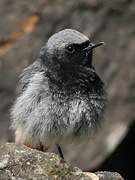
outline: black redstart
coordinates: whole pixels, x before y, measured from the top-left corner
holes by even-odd
[[[103,44],[103,42],[101,42],[94,44],[83,34],[75,30],[69,29],[65,29],[51,36],[45,45],[42,47],[38,57],[34,63],[26,68],[21,75],[20,82],[20,94],[12,108],[11,114],[12,120],[12,128],[15,132],[16,143],[24,144],[30,147],[45,151],[56,144],[61,157],[64,158],[61,150],[62,146],[65,146],[67,141],[71,141],[78,140],[78,143],[89,137],[91,133],[98,125],[104,109],[106,98],[104,88],[104,84],[96,72],[92,62],[92,57],[93,49]]]

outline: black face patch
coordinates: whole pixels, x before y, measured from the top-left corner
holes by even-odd
[[[71,48],[74,49],[76,51],[81,51],[89,46],[90,42],[89,40],[86,41],[80,44],[75,44],[77,43],[69,44],[67,47],[66,45],[67,50],[69,47],[73,47]]]

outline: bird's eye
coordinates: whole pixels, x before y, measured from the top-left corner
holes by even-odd
[[[75,51],[75,47],[74,49],[73,45],[68,45],[67,47],[66,45],[66,50],[67,48],[68,52],[73,53]]]

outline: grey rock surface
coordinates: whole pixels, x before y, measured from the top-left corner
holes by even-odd
[[[72,166],[65,163],[62,163],[58,155],[51,153],[44,153],[24,146],[12,144],[5,144],[0,146],[0,180],[123,180],[123,179],[120,175],[116,173],[106,172],[98,172],[96,173],[82,172],[82,170],[76,167],[72,167]]]

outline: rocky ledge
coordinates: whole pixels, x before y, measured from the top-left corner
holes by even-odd
[[[65,163],[62,163],[58,155],[57,155],[53,153],[43,153],[39,151],[20,145],[17,145],[13,143],[7,143],[5,144],[0,146],[0,180],[123,180],[123,179],[118,173],[110,172],[98,172],[94,173],[86,172],[82,172],[82,170],[76,167],[73,167]]]

